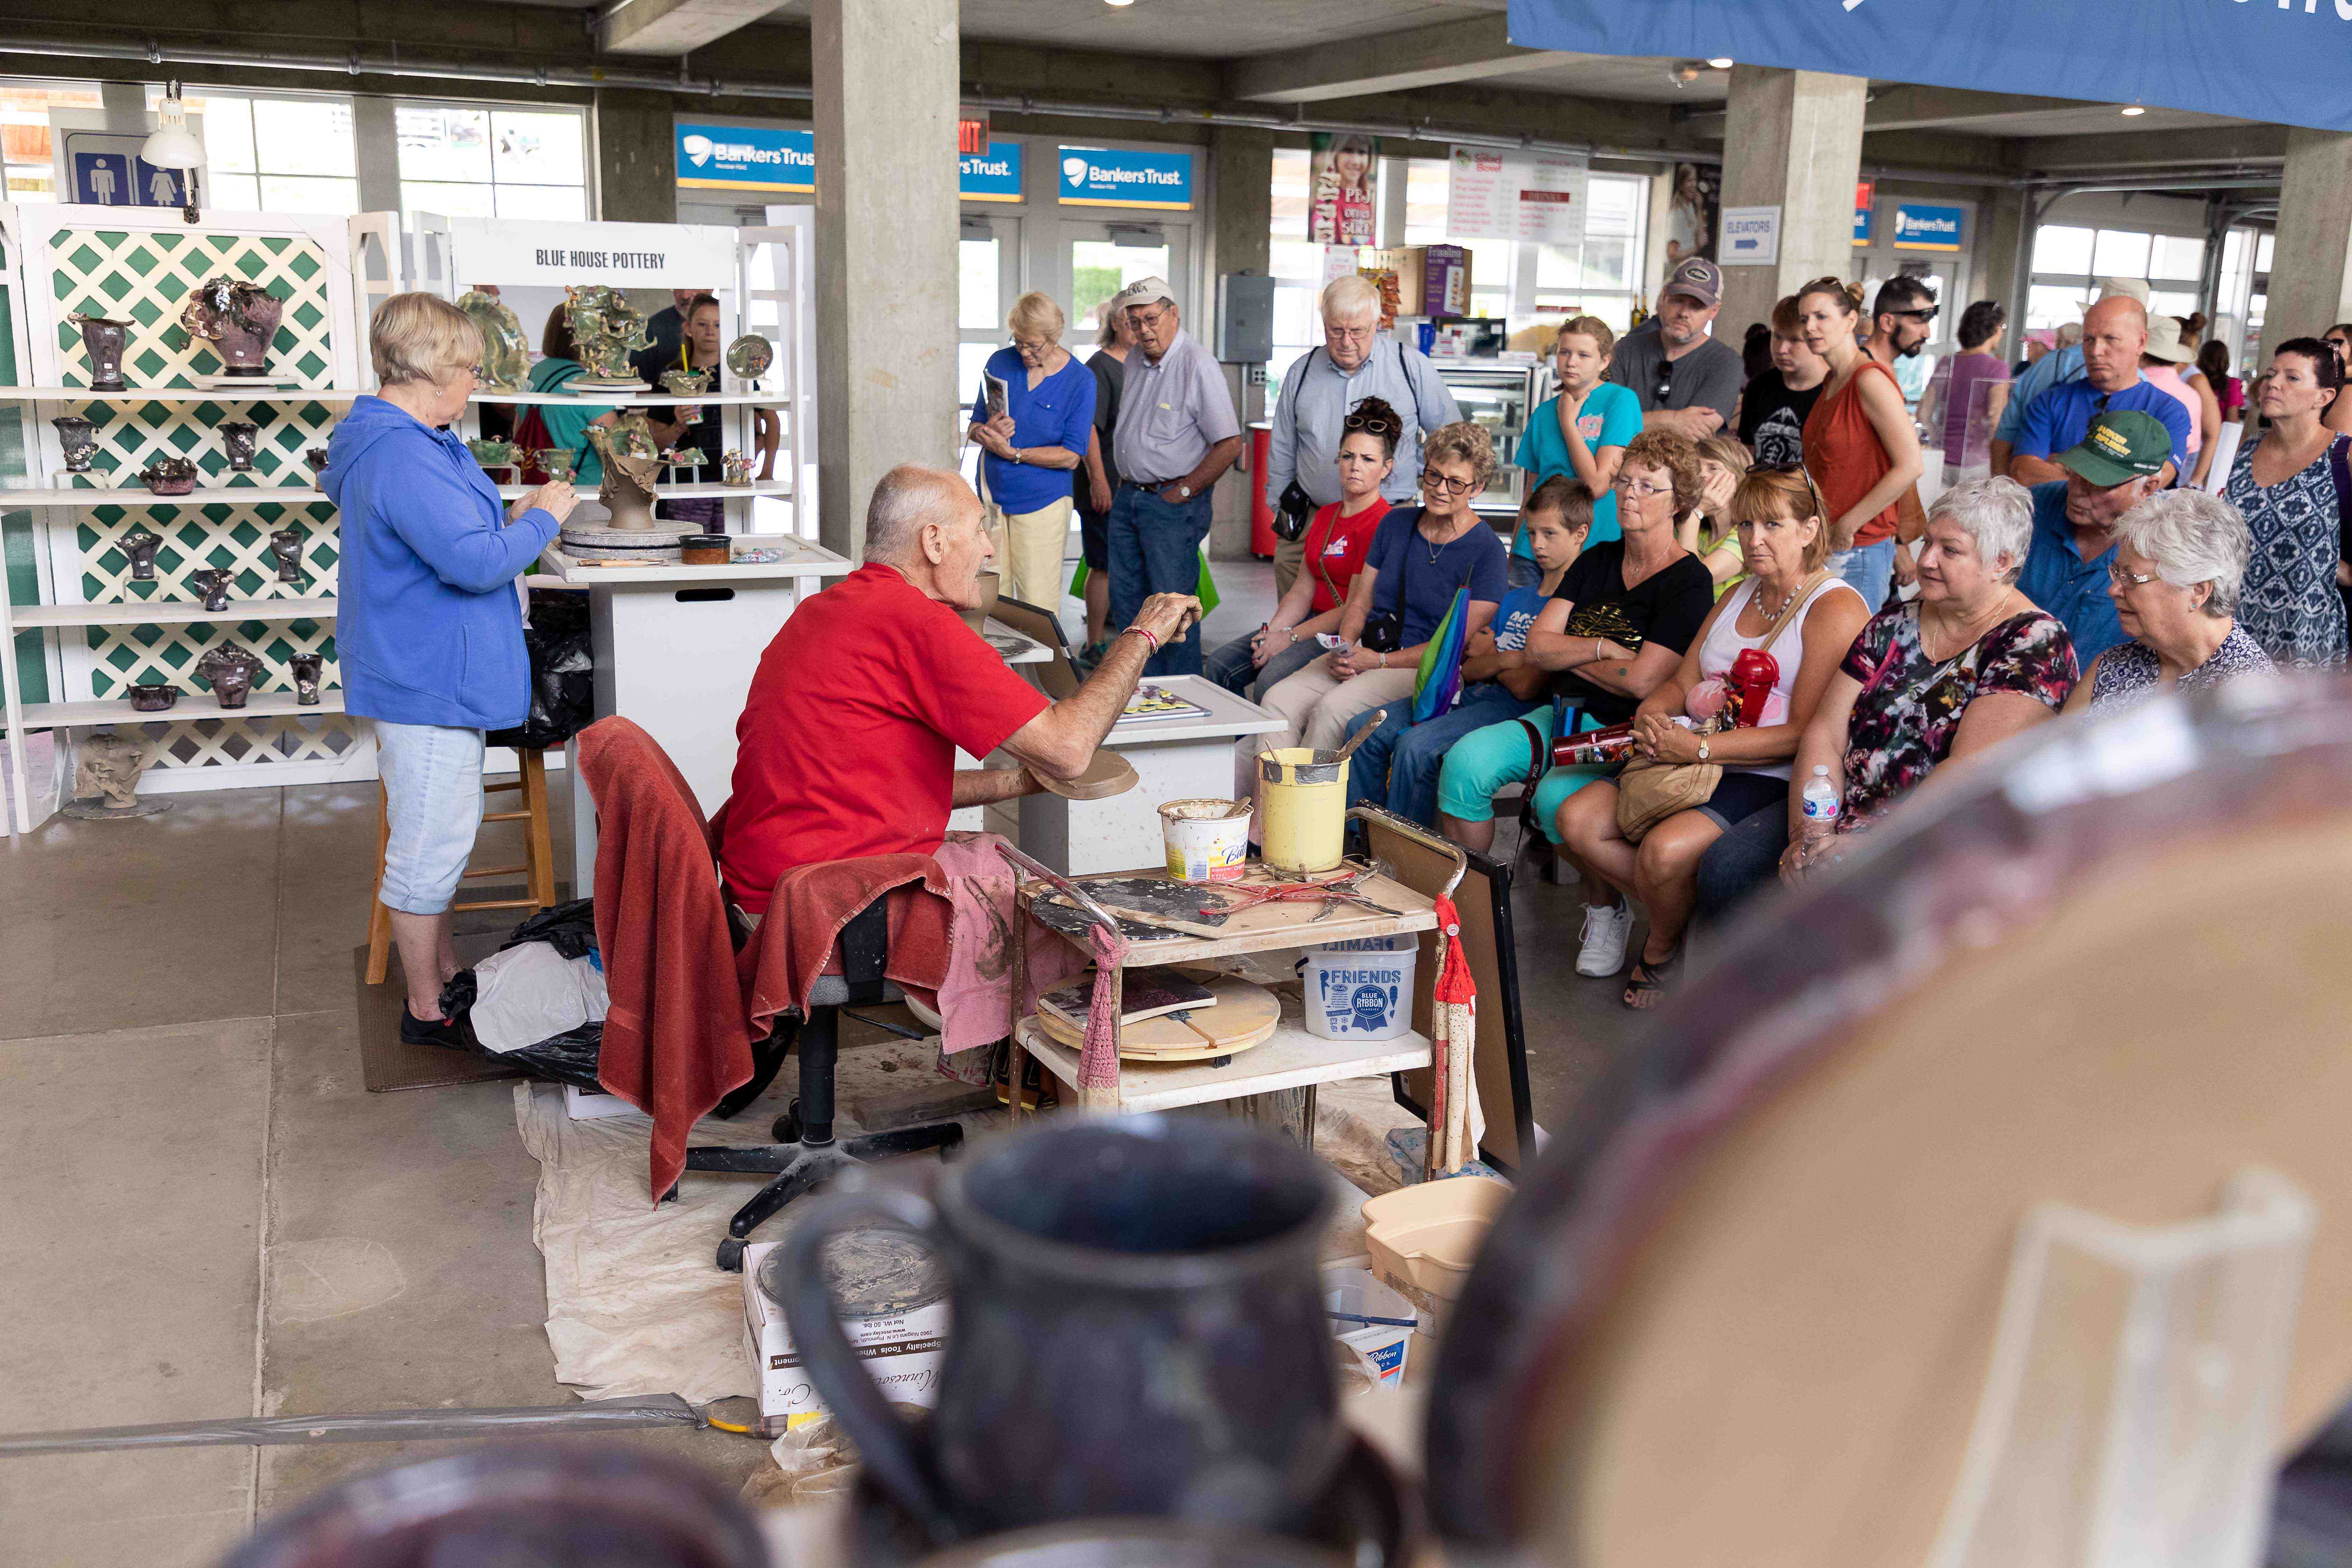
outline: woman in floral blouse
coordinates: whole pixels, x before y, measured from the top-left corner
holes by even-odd
[[[1870,826],[1922,784],[1941,763],[1968,757],[2056,714],[2077,682],[2074,651],[2063,626],[2013,586],[2032,541],[2032,502],[2023,488],[2003,478],[1965,482],[1944,493],[1928,517],[1918,560],[1919,598],[1885,609],[1864,626],[1817,710],[1798,751],[1790,801],[1790,846],[1780,860],[1783,878],[1794,882],[1812,865],[1838,858],[1841,837]],[[1843,802],[1834,835],[1807,835],[1801,792],[1818,766],[1825,766]]]

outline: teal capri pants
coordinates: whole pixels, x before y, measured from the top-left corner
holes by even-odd
[[[1548,709],[1480,729],[1459,740],[1445,755],[1439,782],[1439,809],[1446,816],[1466,823],[1491,820],[1493,795],[1512,784],[1524,783],[1534,770],[1527,724],[1543,730],[1547,752],[1558,728],[1560,706]],[[1545,837],[1558,842],[1553,821],[1560,803],[1587,784],[1613,776],[1620,763],[1549,767],[1536,786],[1533,809]],[[1600,722],[1580,710],[1574,710],[1579,732],[1602,727]]]

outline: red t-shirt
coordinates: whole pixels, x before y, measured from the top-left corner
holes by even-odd
[[[1304,568],[1313,584],[1312,611],[1318,614],[1338,607],[1344,600],[1355,575],[1361,568],[1380,524],[1389,513],[1390,504],[1376,494],[1361,510],[1343,516],[1337,502],[1318,509],[1304,537]]]
[[[983,759],[1049,703],[967,627],[951,606],[923,595],[893,567],[868,563],[801,605],[762,654],[740,721],[721,868],[729,896],[747,912],[765,913],[776,879],[794,866],[896,853],[932,854],[941,846],[950,809],[956,748]]]

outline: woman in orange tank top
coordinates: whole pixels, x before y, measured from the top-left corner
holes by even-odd
[[[1842,280],[1826,277],[1806,284],[1798,296],[1799,329],[1808,346],[1829,362],[1830,377],[1805,422],[1802,442],[1805,462],[1832,521],[1831,569],[1855,588],[1874,614],[1882,605],[1897,574],[1898,500],[1914,486],[1923,468],[1918,435],[1893,374],[1857,342],[1857,300]]]

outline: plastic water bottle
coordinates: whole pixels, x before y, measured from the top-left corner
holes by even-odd
[[[1840,794],[1829,776],[1829,770],[1825,764],[1817,764],[1803,789],[1801,798],[1805,830],[1810,837],[1832,832],[1841,812]]]

